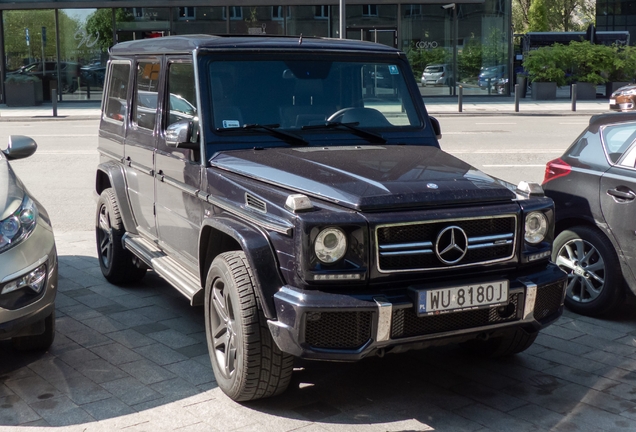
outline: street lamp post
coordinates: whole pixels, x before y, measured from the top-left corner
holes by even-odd
[[[453,79],[452,86],[452,96],[456,95],[457,81],[457,45],[458,37],[457,14],[457,7],[455,3],[450,3],[441,7],[446,10],[451,9],[453,10],[452,23],[452,30],[453,36],[452,40],[453,46],[453,55],[452,78]]]
[[[345,0],[339,0],[340,18],[339,29],[340,35],[340,39],[346,39],[346,7]]]

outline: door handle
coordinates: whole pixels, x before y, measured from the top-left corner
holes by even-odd
[[[608,189],[607,194],[615,197],[622,200],[632,201],[635,197],[636,199],[636,194],[632,191],[631,190],[627,191],[623,191],[616,189]]]

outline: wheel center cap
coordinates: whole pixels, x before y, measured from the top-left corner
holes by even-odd
[[[583,277],[587,276],[585,271],[582,267],[578,266],[576,266],[573,271],[576,275]]]

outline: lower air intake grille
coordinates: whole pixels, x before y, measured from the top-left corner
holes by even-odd
[[[371,324],[372,312],[322,312],[308,313],[306,316],[306,321],[305,342],[314,348],[333,349],[355,349],[359,348],[367,342],[371,336]]]
[[[536,320],[540,320],[557,312],[562,303],[563,299],[564,282],[560,282],[537,288],[537,295],[534,310],[534,317]]]
[[[505,322],[517,320],[518,298],[518,294],[510,295],[510,306],[503,315],[498,312],[498,307],[428,316],[418,317],[413,308],[395,310],[393,313],[391,336],[394,339],[433,334],[463,329],[474,328]]]

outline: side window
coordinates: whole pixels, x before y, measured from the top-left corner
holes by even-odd
[[[168,67],[168,82],[169,114],[165,126],[166,127],[178,121],[186,119],[192,119],[197,116],[196,90],[195,85],[194,71],[192,63],[170,63]]]
[[[616,163],[618,160],[636,138],[636,123],[628,123],[625,124],[609,126],[602,128],[603,143],[606,149],[608,155],[612,163]]]
[[[128,110],[127,97],[130,72],[130,64],[126,63],[111,63],[110,82],[107,95],[104,112],[106,118],[120,122],[123,122],[126,117]]]
[[[137,65],[137,72],[134,101],[133,121],[138,127],[146,129],[153,130],[155,123],[157,113],[160,72],[160,62],[140,61]]]

